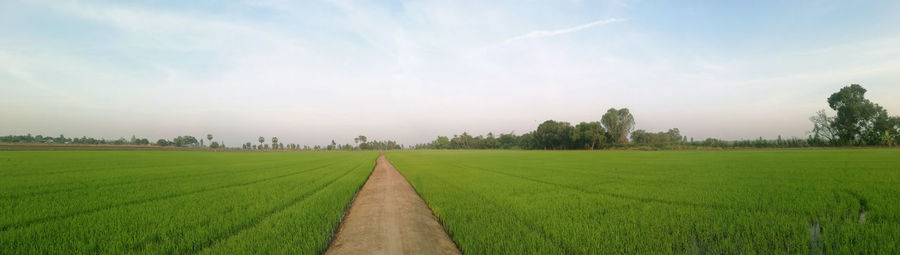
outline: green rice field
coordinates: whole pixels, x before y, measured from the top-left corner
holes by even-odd
[[[900,254],[900,149],[854,149],[850,150],[671,151],[388,151],[386,155],[429,205],[462,251],[468,254],[735,254],[739,253],[824,254],[842,253]],[[312,254],[323,253],[348,204],[372,171],[378,152],[268,152],[134,151],[0,151],[0,254],[68,253],[141,254]]]
[[[210,253],[227,254],[265,254],[270,253],[301,254],[320,253],[326,249],[332,232],[336,227],[352,197],[365,181],[373,168],[378,152],[326,152],[280,153],[151,151],[20,151],[16,152],[0,152],[0,254],[55,254],[88,253],[123,254],[129,253],[162,254]]]
[[[900,254],[900,150],[880,149],[846,150],[686,151],[390,151],[387,156],[427,202],[465,254],[578,254],[584,253],[631,254],[745,254],[749,253],[820,254]]]

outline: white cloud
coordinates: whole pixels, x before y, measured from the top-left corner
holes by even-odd
[[[509,38],[504,41],[508,43],[521,40],[532,39],[556,36],[576,32],[594,27],[605,25],[612,23],[619,22],[623,22],[627,20],[625,19],[610,18],[608,19],[600,20],[591,22],[584,24],[566,28],[553,30],[537,30],[529,32],[525,34]]]

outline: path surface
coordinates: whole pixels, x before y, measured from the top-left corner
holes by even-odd
[[[375,169],[352,204],[326,254],[461,254],[423,200],[418,195],[409,183],[382,154],[377,160]]]

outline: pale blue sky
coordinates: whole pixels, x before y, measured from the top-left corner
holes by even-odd
[[[529,131],[545,119],[576,122],[597,120],[610,107],[629,107],[635,115],[638,128],[656,132],[678,126],[686,136],[732,139],[784,136],[805,137],[810,124],[807,118],[826,106],[825,97],[849,83],[860,83],[869,90],[868,97],[898,116],[900,108],[900,2],[894,1],[307,1],[35,1],[0,0],[0,134],[40,134],[116,138],[134,135],[153,139],[212,133],[233,147],[261,136],[279,136],[282,141],[301,144],[350,143],[357,134],[411,144],[466,131],[474,134]]]

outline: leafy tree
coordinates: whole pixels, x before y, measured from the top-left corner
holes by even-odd
[[[541,146],[539,146],[535,139],[533,133],[535,132],[528,132],[518,137],[518,141],[517,142],[519,147],[523,149],[541,149]]]
[[[446,136],[438,136],[436,140],[433,143],[433,148],[436,149],[450,149],[450,139]]]
[[[633,116],[627,108],[617,109],[611,108],[602,116],[601,121],[613,143],[620,145],[627,145],[628,141],[628,136],[634,128],[635,122]]]
[[[652,136],[653,134],[642,129],[636,129],[638,130],[634,130],[631,134],[631,142],[634,144],[643,145],[652,144],[654,140]]]
[[[354,141],[358,147],[360,143],[366,143],[368,138],[365,136],[361,135],[355,138],[354,137]]]
[[[219,148],[220,146],[218,142],[211,142],[209,147],[213,149]]]
[[[212,146],[211,140],[213,139],[213,135],[211,134],[207,134],[206,138],[207,136],[207,138],[210,142],[210,146]]]
[[[631,140],[632,144],[649,146],[662,147],[669,147],[681,144],[686,140],[682,137],[678,128],[673,128],[665,132],[651,133],[644,130],[636,130],[631,133]]]
[[[498,140],[499,146],[502,149],[510,149],[518,147],[518,137],[512,132],[508,134],[501,134]]]
[[[559,122],[551,120],[547,120],[539,125],[533,133],[534,139],[539,149],[568,149],[574,140],[575,129],[567,122]]]
[[[170,144],[170,142],[164,139],[160,139],[155,143],[159,146],[169,146]]]
[[[195,147],[199,145],[199,140],[192,136],[180,136],[173,139],[173,142],[174,146],[179,147]]]
[[[496,149],[500,147],[498,139],[496,138],[492,132],[489,132],[486,138],[484,138],[483,147],[485,149]]]
[[[454,135],[454,137],[450,139],[450,144],[451,148],[456,149],[471,149],[472,147],[472,143],[474,139],[471,135],[466,132],[464,132],[458,136]]]
[[[605,131],[600,122],[582,122],[575,126],[575,137],[576,145],[581,148],[591,150],[602,147],[606,139],[605,136]]]
[[[668,137],[668,142],[673,144],[677,143],[681,143],[685,141],[684,137],[680,134],[680,130],[677,128],[672,128],[674,129],[670,129],[665,133]],[[781,139],[779,134],[779,140]]]
[[[832,94],[827,100],[831,109],[837,111],[837,115],[832,122],[832,126],[837,133],[837,137],[840,144],[856,144],[860,143],[877,144],[878,138],[885,130],[889,131],[889,119],[886,111],[880,106],[870,101],[864,97],[867,90],[858,84],[851,84]]]

